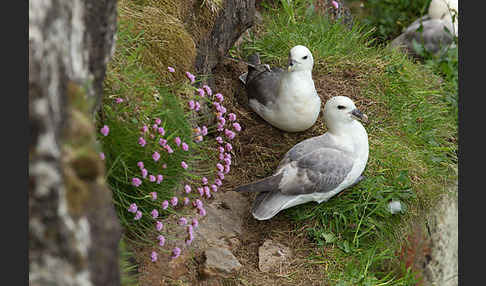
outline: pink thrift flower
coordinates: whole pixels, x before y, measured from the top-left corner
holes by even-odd
[[[214,181],[217,186],[221,186],[222,185],[222,181],[218,178],[216,178],[215,181]]]
[[[164,163],[162,166],[163,169],[166,169],[167,168],[167,164]]]
[[[203,207],[203,204],[201,200],[197,199],[196,199],[194,203],[194,205],[196,208],[200,208]]]
[[[224,168],[224,172],[225,174],[229,173],[230,169],[230,166],[229,165],[225,165]]]
[[[105,160],[105,154],[102,152],[100,152],[99,155],[101,159],[101,160]]]
[[[136,212],[138,208],[136,204],[137,203],[133,203],[129,206],[128,210],[129,212],[136,213]]]
[[[168,145],[165,145],[164,147],[170,155],[172,153],[174,152],[170,145],[166,144]]]
[[[163,227],[163,223],[159,221],[157,221],[156,224],[156,229],[159,231],[161,231]]]
[[[207,85],[203,85],[203,87],[202,87],[206,92],[209,96],[212,95],[212,91],[210,87]]]
[[[340,4],[336,1],[333,1],[331,2],[335,9],[338,9],[339,5]]]
[[[218,170],[217,175],[221,180],[224,180],[224,173],[220,171],[219,172]]]
[[[236,119],[236,115],[233,113],[229,113],[228,115],[228,119],[231,121],[235,121]]]
[[[137,165],[140,169],[144,169],[144,163],[141,161],[140,160],[137,164]]]
[[[138,210],[137,212],[136,210],[136,216],[135,214],[134,220],[139,220],[142,216],[142,212]]]
[[[228,152],[230,152],[233,148],[231,144],[230,143],[226,143],[225,147]]]
[[[201,106],[199,102],[197,100],[195,103],[195,108],[194,109],[195,111],[199,111]]]
[[[149,175],[149,181],[151,182],[155,182],[156,181],[156,177],[153,175]]]
[[[206,177],[202,177],[202,182],[205,186],[208,182],[208,179]]]
[[[221,132],[222,131],[224,130],[224,124],[221,124],[221,122],[218,122],[217,127],[217,131]]]
[[[109,127],[106,125],[104,125],[100,130],[101,133],[105,136],[107,136],[109,133]]]
[[[195,228],[197,228],[199,224],[197,219],[195,218],[193,218],[192,221],[192,226]]]
[[[146,178],[148,174],[148,171],[144,168],[141,170],[142,174],[142,178]]]
[[[221,163],[217,163],[216,166],[219,171],[223,171],[224,169],[223,165]]]
[[[206,126],[203,126],[202,129],[201,134],[204,136],[206,136],[208,132],[208,130]]]
[[[176,206],[178,203],[178,198],[177,197],[173,197],[170,202],[172,206]]]
[[[158,133],[163,136],[165,135],[165,129],[163,127],[159,127],[158,129]]]
[[[156,131],[158,130],[158,125],[157,124],[153,124],[152,127],[153,130]]]
[[[218,155],[219,159],[219,160],[223,161],[224,159],[224,154],[223,153],[219,153],[219,157]]]
[[[221,125],[224,125],[226,123],[226,119],[223,117],[219,117],[217,118]]]
[[[214,184],[213,184],[210,186],[212,191],[215,192],[219,191],[218,190],[218,187]]]
[[[204,97],[205,96],[205,92],[204,89],[198,88],[197,91],[199,95],[199,96]]]
[[[219,136],[214,139],[220,144],[224,143],[223,142],[223,141],[222,137]]]
[[[219,153],[224,153],[225,151],[225,149],[223,147],[219,146],[218,149]]]
[[[167,140],[162,138],[160,138],[159,141],[159,145],[163,147],[166,146],[167,142]]]
[[[165,199],[162,203],[162,209],[167,209],[168,205],[169,207],[169,202],[166,200]]]
[[[142,146],[143,148],[146,144],[146,142],[144,138],[143,137],[139,137],[138,142],[138,144]]]
[[[115,101],[118,105],[119,104],[123,102],[124,101],[123,98],[116,98]]]
[[[187,143],[183,142],[182,143],[182,148],[184,151],[188,151],[189,147]]]
[[[224,99],[223,95],[221,93],[217,93],[215,96],[216,99],[220,102],[222,102]]]
[[[158,152],[154,152],[152,156],[152,157],[154,161],[158,161],[160,158],[160,154]]]
[[[154,202],[157,198],[157,192],[150,192],[151,197]]]
[[[200,211],[199,212],[199,213],[201,216],[205,216],[206,214],[206,210],[202,207],[197,209]]]
[[[227,158],[225,158],[224,161],[226,165],[231,165],[231,159]]]
[[[168,69],[168,71],[172,73],[176,71],[175,70],[174,68],[169,66]]]
[[[160,125],[161,123],[161,119],[159,118],[155,118],[155,124]]]
[[[159,241],[159,246],[163,246],[165,243],[165,237],[163,235],[159,235],[157,238]]]
[[[133,178],[132,179],[132,185],[134,185],[136,187],[140,186],[142,182],[139,178],[135,177]]]
[[[204,191],[203,187],[198,187],[197,189],[201,197],[202,196],[204,195]]]
[[[207,187],[204,187],[204,192],[207,198],[209,199],[211,196],[210,190],[209,187],[205,186]]]
[[[181,225],[186,225],[187,223],[187,219],[183,217],[181,217],[178,222],[180,226]]]
[[[181,162],[181,166],[183,169],[187,169],[188,167],[187,163],[184,161]]]
[[[188,197],[184,197],[183,202],[184,205],[188,205],[190,202],[189,198]]]
[[[186,184],[184,187],[184,189],[186,193],[190,193],[191,191],[191,187],[190,186]]]
[[[226,158],[231,160],[232,157],[230,153],[224,153],[225,160]]]
[[[181,249],[179,247],[175,247],[172,252],[173,256],[172,254],[171,258],[174,259],[180,256],[181,252]]]
[[[148,126],[146,125],[144,125],[141,129],[142,132],[144,133],[148,132]]]
[[[234,138],[236,134],[232,131],[227,129],[225,129],[225,135],[229,140],[230,138],[230,140]]]
[[[235,122],[234,124],[233,122],[233,128],[238,132],[240,132],[242,129],[239,123]]]
[[[190,80],[191,84],[195,82],[195,76],[189,72],[186,72],[185,74],[188,79]]]
[[[176,137],[175,136],[174,141],[177,146],[180,146],[181,142],[181,141],[180,137]]]
[[[157,218],[158,216],[158,211],[155,209],[153,209],[151,213],[151,214],[153,218]]]
[[[151,261],[154,262],[157,260],[157,253],[154,251],[152,251],[151,254]]]
[[[159,184],[163,181],[163,175],[159,174],[158,174],[156,179],[156,183]]]

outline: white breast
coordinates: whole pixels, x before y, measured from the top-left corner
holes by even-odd
[[[309,73],[305,74],[301,72],[295,72],[283,75],[279,91],[279,98],[275,103],[264,106],[254,99],[250,100],[250,107],[269,123],[280,129],[291,132],[303,131],[311,127],[316,121],[320,111],[321,101],[315,89],[314,83]]]

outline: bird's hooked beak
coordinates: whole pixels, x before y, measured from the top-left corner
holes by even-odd
[[[366,123],[368,122],[368,118],[367,115],[362,113],[359,109],[356,108],[350,112],[353,118],[354,118],[361,121]]]
[[[295,65],[298,62],[294,60],[289,58],[288,63],[288,72],[290,72],[294,69]]]

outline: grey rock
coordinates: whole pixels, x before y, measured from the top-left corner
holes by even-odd
[[[204,250],[205,261],[203,267],[203,272],[205,275],[210,277],[215,276],[229,277],[229,275],[239,270],[242,266],[233,254],[232,252],[225,248],[217,247],[212,247]]]

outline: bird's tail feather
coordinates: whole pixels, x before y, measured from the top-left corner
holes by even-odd
[[[279,212],[284,209],[294,200],[295,200],[295,196],[290,196],[284,195],[279,192],[265,192],[257,195],[252,207],[251,211],[254,218],[258,220],[267,220],[273,217]]]
[[[281,172],[280,174],[271,176],[252,183],[240,186],[235,189],[235,191],[240,192],[269,192],[278,188],[278,184],[280,183],[282,176]]]

